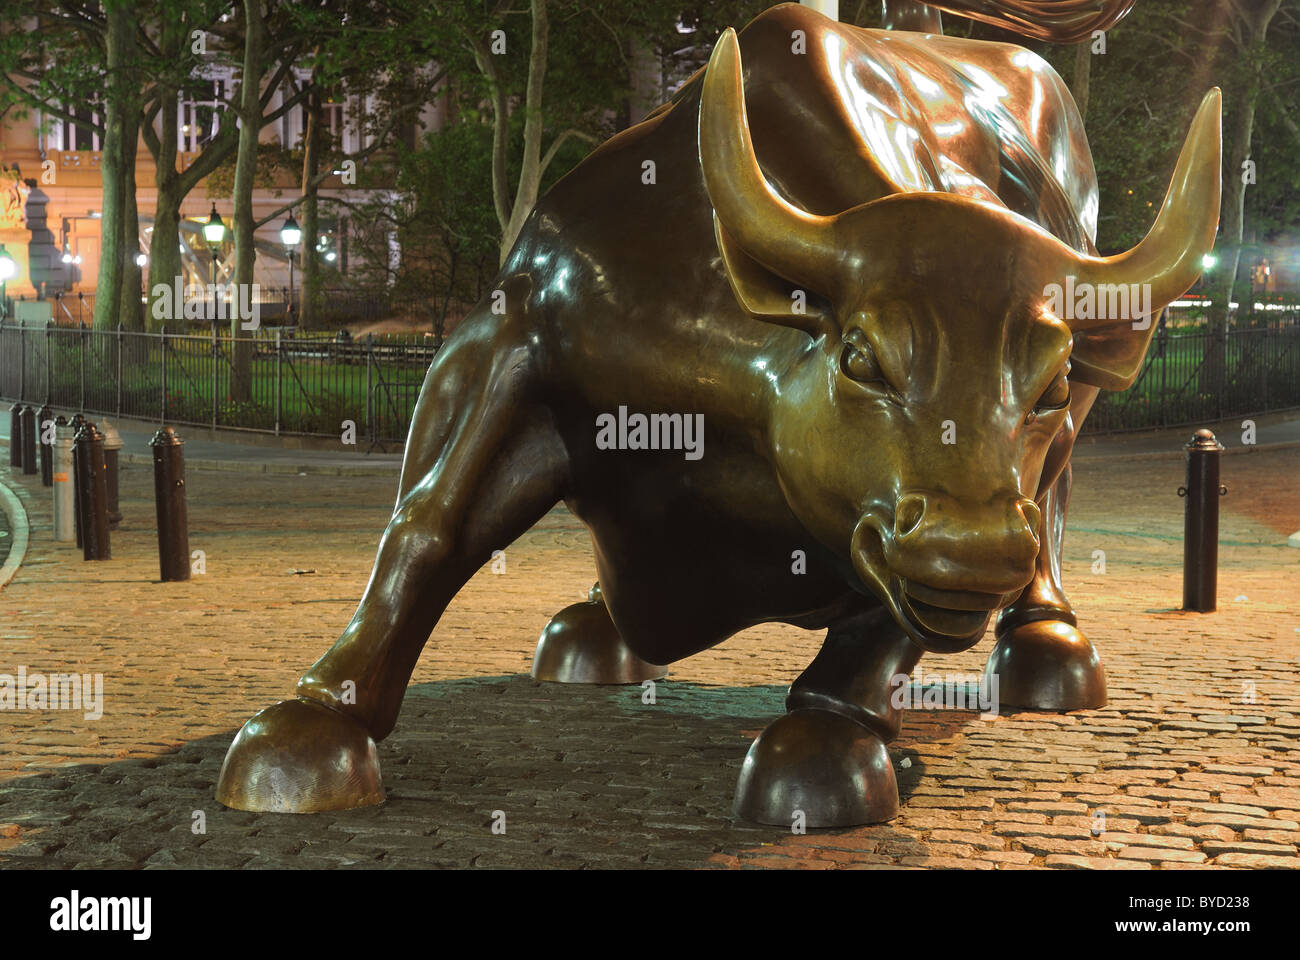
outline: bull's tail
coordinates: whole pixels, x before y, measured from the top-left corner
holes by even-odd
[[[884,0],[886,26],[896,29],[934,29],[937,25],[937,11],[943,11],[1014,32],[1026,37],[1061,43],[1075,43],[1089,38],[1094,31],[1109,29],[1129,12],[1136,0],[925,0]]]

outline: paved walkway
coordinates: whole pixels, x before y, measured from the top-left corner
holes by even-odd
[[[1285,539],[1300,526],[1300,445],[1225,458],[1219,613],[1181,614],[1181,461],[1099,458],[1098,454],[1142,452],[1123,439],[1079,457],[1064,569],[1067,587],[1107,665],[1110,706],[1063,716],[1019,712],[988,719],[952,710],[913,710],[891,750],[903,797],[902,814],[890,824],[804,835],[737,822],[729,813],[736,777],[750,739],[782,711],[783,690],[816,653],[820,635],[777,624],[756,628],[672,668],[653,705],[641,703],[641,689],[546,686],[527,677],[532,648],[550,614],[584,595],[594,576],[590,544],[582,526],[560,507],[507,550],[505,574],[482,570],[452,603],[418,665],[396,731],[379,746],[390,801],[378,808],[306,817],[228,812],[213,800],[214,782],[231,735],[254,710],[292,694],[294,681],[346,624],[363,587],[395,490],[396,474],[351,476],[196,469],[189,472],[190,548],[204,551],[207,572],[186,583],[159,584],[149,467],[129,461],[122,470],[123,527],[112,536],[113,561],[84,564],[74,546],[52,542],[47,490],[0,465],[0,476],[25,502],[33,527],[26,562],[0,596],[0,671],[103,673],[104,710],[96,721],[72,711],[0,712],[0,867],[558,867],[1051,868],[1149,869],[1300,866],[1300,685],[1295,677],[1300,626],[1295,604],[1300,555]],[[926,674],[979,673],[993,641],[988,637],[970,652],[922,661]],[[312,464],[332,454],[298,451],[275,456]],[[1190,431],[1179,429],[1158,440],[1176,448]],[[505,812],[506,833],[491,831],[497,810]]]

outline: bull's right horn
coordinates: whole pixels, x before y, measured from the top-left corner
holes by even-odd
[[[745,104],[738,38],[730,27],[721,36],[711,56],[703,81],[698,129],[698,145],[706,190],[722,225],[747,255],[778,275],[823,294],[835,293],[835,278],[843,255],[841,246],[835,242],[835,218],[811,214],[788,203],[771,189],[761,170],[752,145]]]
[[[1080,280],[1097,285],[1150,284],[1152,308],[1154,312],[1181,296],[1203,272],[1202,258],[1214,247],[1219,217],[1221,192],[1221,92],[1215,87],[1206,94],[1191,125],[1163,203],[1147,236],[1129,251],[1110,257],[1071,256]],[[1070,323],[1075,334],[1091,325],[1100,326],[1125,318],[1102,317],[1089,324]]]

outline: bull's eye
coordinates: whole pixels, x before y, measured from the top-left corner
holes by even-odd
[[[1057,375],[1047,389],[1040,397],[1034,407],[1031,418],[1062,410],[1069,406],[1071,398],[1068,381],[1066,375],[1067,371],[1063,369]]]
[[[885,381],[868,338],[864,332],[854,327],[844,335],[844,348],[841,359],[841,367],[845,375],[860,382]]]

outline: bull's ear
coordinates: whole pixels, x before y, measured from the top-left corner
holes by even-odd
[[[722,225],[715,212],[714,219],[715,235],[726,273],[735,297],[742,308],[756,319],[800,329],[815,339],[825,334],[839,336],[832,313],[824,307],[818,293],[804,290],[802,298],[796,296],[800,289],[767,269],[743,251]],[[801,306],[803,313],[796,312]]]
[[[1074,382],[1090,384],[1109,391],[1124,391],[1133,384],[1141,370],[1151,338],[1162,311],[1158,311],[1146,319],[1151,323],[1145,330],[1135,330],[1131,321],[1086,331],[1075,335],[1070,360],[1071,368],[1069,379]]]

